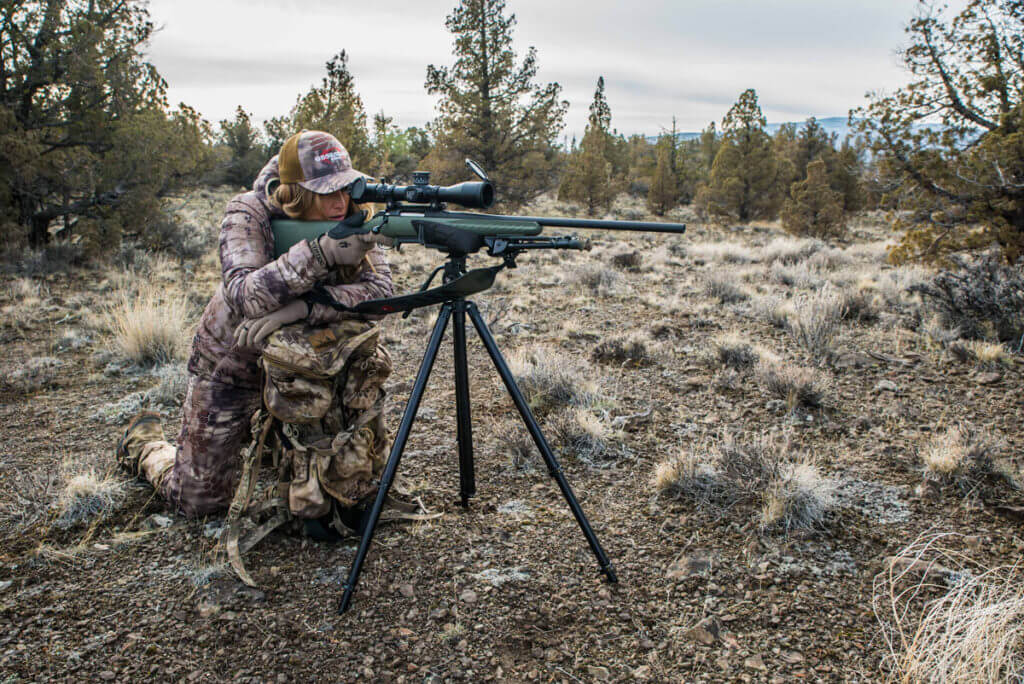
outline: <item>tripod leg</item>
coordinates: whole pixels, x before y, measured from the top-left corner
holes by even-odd
[[[469,498],[476,494],[472,436],[471,410],[466,348],[465,324],[466,304],[465,300],[455,300],[454,305],[453,332],[454,350],[454,365],[456,396],[457,432],[460,474],[460,491],[461,505],[467,508]]]
[[[345,613],[350,603],[352,594],[357,583],[363,562],[371,542],[386,498],[390,489],[437,354],[452,311],[452,305],[448,302],[441,308],[409,398],[388,459],[382,474],[377,496],[370,511],[358,550],[352,564],[338,613]]]
[[[498,346],[475,305],[471,302],[467,302],[467,311],[525,424],[547,465],[549,472],[556,481],[573,514],[582,530],[599,564],[601,570],[610,582],[617,582],[617,576],[611,563],[601,546],[586,517],[576,499],[554,455],[542,433]]]

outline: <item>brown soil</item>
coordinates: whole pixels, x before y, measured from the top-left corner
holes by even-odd
[[[1022,364],[999,367],[996,378],[955,360],[922,336],[897,328],[845,323],[838,342],[840,352],[881,352],[862,368],[823,368],[834,384],[823,408],[790,414],[747,378],[725,387],[697,357],[715,335],[732,329],[802,366],[816,364],[788,335],[753,317],[744,306],[721,306],[702,295],[699,278],[719,266],[683,256],[666,260],[652,272],[622,270],[623,286],[608,297],[577,288],[573,277],[578,266],[637,248],[643,255],[674,239],[598,235],[602,248],[591,254],[525,256],[520,269],[499,275],[501,287],[476,299],[503,313],[493,327],[505,352],[541,344],[562,358],[591,364],[616,417],[652,411],[652,420],[625,433],[617,457],[591,465],[559,449],[564,471],[619,575],[618,584],[604,583],[580,530],[536,454],[523,466],[514,463],[506,441],[524,431],[478,340],[469,338],[478,492],[467,511],[459,508],[450,343],[444,346],[399,470],[429,508],[445,513],[438,521],[379,529],[349,613],[336,613],[354,543],[331,545],[274,533],[246,557],[260,590],[249,589],[216,566],[215,518],[159,526],[167,512],[144,485],[132,485],[124,505],[98,524],[59,529],[50,513],[25,530],[6,519],[0,544],[0,680],[513,681],[876,680],[885,649],[871,605],[872,582],[884,559],[929,529],[962,532],[966,552],[983,564],[1011,563],[1024,549],[1020,525],[995,515],[989,506],[951,494],[925,500],[912,494],[922,478],[916,450],[950,419],[965,420],[1004,440],[1004,456],[1021,453]],[[111,466],[119,427],[94,418],[97,408],[155,384],[151,374],[103,373],[102,335],[81,349],[61,351],[56,343],[67,330],[86,326],[81,311],[102,301],[97,270],[51,275],[32,319],[3,328],[3,362],[7,373],[34,357],[55,356],[66,362],[57,378],[26,393],[4,386],[0,407],[3,435],[0,500],[10,508],[25,491],[25,473],[57,473],[62,462]],[[796,449],[815,455],[823,474],[841,481],[845,494],[825,529],[784,535],[759,531],[758,510],[748,505],[719,510],[657,496],[650,479],[657,462],[701,440],[730,431],[742,437],[789,429]],[[396,427],[427,339],[428,315],[385,322],[395,363],[389,424]],[[654,359],[638,366],[591,362],[591,351],[603,338],[630,331],[651,331],[663,323]],[[209,258],[176,281],[197,303],[211,295],[218,276]],[[433,254],[395,254],[399,290],[416,286]],[[775,236],[771,228],[736,230],[729,238],[756,248]],[[721,629],[707,646],[691,628],[710,615]],[[680,300],[675,313],[636,299],[637,293]],[[698,559],[693,573],[670,571],[683,555]],[[717,237],[696,225],[680,244]],[[565,320],[586,334],[565,335]],[[502,572],[511,580],[493,585],[488,579]],[[896,392],[877,389],[883,379],[895,384]],[[757,289],[782,288],[760,280]]]

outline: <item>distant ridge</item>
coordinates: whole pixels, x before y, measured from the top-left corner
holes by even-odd
[[[816,122],[830,135],[836,133],[838,142],[841,143],[853,130],[847,117],[843,116],[831,116],[833,117],[816,118]],[[769,134],[773,135],[783,126],[789,124],[795,125],[798,131],[806,125],[806,120],[800,121],[776,123],[768,123],[766,127]],[[684,141],[699,138],[702,132],[677,132],[677,139]],[[913,125],[914,129],[927,128],[941,128],[941,124],[924,123]],[[655,143],[659,136],[645,136],[648,142]],[[854,119],[854,123],[861,121],[861,119]]]
[[[836,133],[840,143],[851,131],[848,118],[844,116],[834,116],[815,119],[817,123],[829,134]],[[784,125],[792,123],[800,130],[806,124],[806,120],[790,122],[772,123],[767,124],[767,131],[773,135]],[[692,140],[700,137],[701,132],[690,132],[677,132],[677,140]],[[655,143],[659,136],[645,136],[649,142]]]

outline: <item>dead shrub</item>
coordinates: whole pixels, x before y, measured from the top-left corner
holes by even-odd
[[[44,521],[49,514],[59,483],[59,477],[54,470],[11,468],[4,473],[3,479],[4,483],[3,494],[0,498],[0,534],[6,537],[19,535]]]
[[[581,408],[572,408],[559,413],[552,422],[552,434],[565,452],[573,455],[585,463],[592,464],[608,460],[621,452],[616,446],[622,435],[611,428],[591,411]]]
[[[620,287],[622,283],[622,277],[619,272],[609,267],[599,264],[585,264],[577,270],[577,281],[582,287],[598,297],[607,297],[613,295]]]
[[[764,529],[776,529],[787,532],[797,529],[810,529],[824,526],[827,512],[833,507],[834,483],[821,477],[816,467],[806,462],[786,463],[769,483],[763,500],[761,524]]]
[[[0,380],[0,385],[14,392],[21,394],[29,394],[52,387],[59,386],[59,380],[61,376],[61,369],[66,363],[54,357],[34,357],[14,367],[7,368]]]
[[[1024,581],[1020,564],[986,567],[956,550],[962,536],[950,533],[928,533],[920,536],[897,554],[898,563],[891,563],[873,579],[872,606],[888,651],[886,662],[890,680],[905,682],[995,682],[1019,681],[1024,670]]]
[[[1004,264],[997,253],[993,252],[973,261],[958,257],[951,257],[954,270],[944,270],[934,275],[931,280],[910,285],[909,291],[919,294],[928,306],[940,315],[945,327],[957,328],[966,339],[992,340],[1010,344],[1019,351],[1024,343],[1024,267],[1019,263],[1013,266]]]
[[[626,270],[638,270],[642,266],[643,258],[639,251],[635,250],[631,252],[619,253],[612,256],[611,261],[615,267]]]
[[[736,371],[745,371],[754,366],[760,358],[760,353],[753,345],[734,333],[731,333],[713,338],[709,350],[712,361],[720,365]]]
[[[101,520],[120,507],[125,499],[125,484],[123,480],[107,475],[101,475],[93,469],[68,476],[55,504],[56,512],[55,527],[66,529],[84,522]]]
[[[104,326],[113,334],[115,347],[127,359],[141,365],[163,364],[183,358],[186,348],[186,323],[189,307],[185,298],[175,296],[165,297],[154,287],[143,287],[135,297],[123,294],[118,302],[107,308],[103,317]]]
[[[703,294],[708,297],[715,299],[724,304],[735,303],[746,301],[749,297],[748,293],[740,287],[731,279],[723,275],[710,275],[705,280],[703,286]]]
[[[591,379],[592,370],[568,359],[562,358],[552,350],[535,348],[528,350],[517,350],[509,357],[509,366],[528,403],[535,412],[543,414],[567,407],[588,407],[596,405],[601,397],[597,383]]]
[[[652,351],[651,341],[638,334],[634,334],[614,336],[599,343],[592,352],[591,356],[595,361],[609,363],[616,363],[624,365],[637,366],[649,365],[655,361],[655,356]]]
[[[799,367],[780,360],[771,359],[758,362],[755,371],[755,376],[763,389],[771,395],[783,400],[791,410],[801,407],[816,408],[823,405],[828,390],[828,386],[823,376],[814,369]]]
[[[934,436],[919,452],[926,482],[944,489],[951,489],[963,496],[978,494],[983,486],[1004,483],[1015,489],[1021,488],[1017,476],[1010,464],[996,456],[1000,443],[987,438],[979,431],[964,423],[958,423],[949,426],[945,431]]]
[[[789,531],[823,526],[826,522],[826,515],[834,506],[834,482],[820,476],[816,468],[803,456],[793,452],[789,439],[768,435],[740,443],[730,435],[720,441],[701,444],[662,462],[656,468],[652,482],[659,494],[685,499],[699,506],[707,504],[720,507],[742,504],[760,507],[760,526],[763,531]]]
[[[755,316],[777,329],[788,329],[790,317],[795,313],[792,303],[775,295],[765,295],[757,298],[753,304],[753,311]]]
[[[764,261],[769,264],[795,264],[801,262],[826,247],[826,243],[818,239],[810,238],[779,237],[773,240],[761,250],[761,255]]]
[[[789,319],[789,332],[794,340],[820,363],[826,362],[833,355],[833,341],[841,322],[846,314],[846,302],[844,297],[832,287],[826,287],[812,296],[799,298],[794,307],[794,313]]]

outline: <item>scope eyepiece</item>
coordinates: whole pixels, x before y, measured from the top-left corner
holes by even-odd
[[[491,207],[496,199],[493,184],[489,181],[466,182],[450,186],[428,185],[429,173],[417,172],[414,176],[414,184],[404,186],[381,183],[368,183],[365,178],[357,179],[350,190],[351,199],[357,203],[376,202],[390,203],[395,202],[406,202],[414,204],[438,204],[442,202],[450,202],[469,208],[485,209]]]

